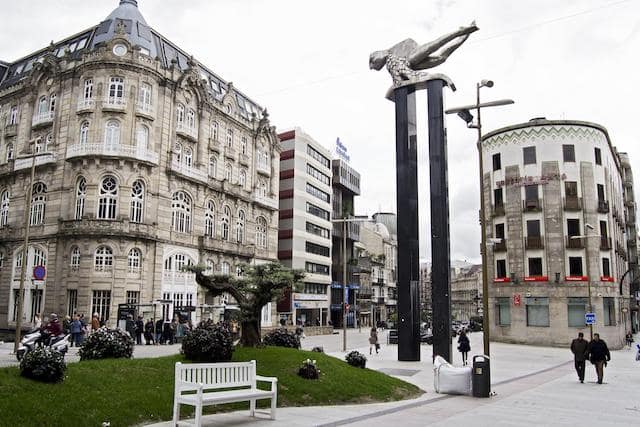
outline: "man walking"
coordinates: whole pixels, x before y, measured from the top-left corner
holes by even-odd
[[[581,332],[579,332],[578,337],[572,341],[571,346],[571,350],[574,355],[574,361],[575,369],[578,375],[580,383],[584,383],[585,367],[585,362],[587,355],[588,351],[588,342],[584,338],[584,334]]]
[[[593,333],[593,340],[589,343],[588,348],[591,363],[595,365],[598,379],[598,384],[602,384],[603,380],[603,371],[608,361],[612,360],[611,359],[609,350],[604,340],[601,340],[598,333]]]

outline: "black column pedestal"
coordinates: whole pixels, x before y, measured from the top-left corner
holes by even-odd
[[[446,83],[442,80],[432,80],[427,82],[430,179],[432,268],[431,280],[432,292],[432,304],[433,356],[439,355],[451,363],[451,315],[449,214],[448,193],[446,134],[444,124],[443,97],[443,88]]]
[[[396,113],[396,162],[397,184],[397,225],[398,243],[397,300],[398,330],[398,361],[420,361],[420,330],[419,279],[418,202],[417,158],[417,144],[415,86],[406,86],[394,89],[394,97]]]

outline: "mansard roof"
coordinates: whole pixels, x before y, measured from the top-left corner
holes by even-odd
[[[43,61],[45,56],[49,53],[59,58],[66,57],[71,60],[81,59],[83,54],[99,48],[116,36],[125,37],[134,46],[141,47],[141,52],[159,60],[164,67],[176,66],[183,71],[187,70],[190,66],[192,56],[188,54],[148,25],[138,8],[137,0],[120,0],[118,7],[111,12],[104,21],[95,26],[60,41],[13,62],[7,63],[0,61],[0,90],[20,82],[28,76],[36,63]],[[220,102],[229,89],[229,83],[198,62],[196,66],[200,75],[207,83],[208,94],[213,99]],[[254,112],[258,117],[262,108],[240,92],[234,87],[239,113],[249,120]]]

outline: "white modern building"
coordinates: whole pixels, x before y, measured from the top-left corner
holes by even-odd
[[[487,261],[492,339],[510,342],[550,345],[567,345],[581,330],[589,338],[589,328],[585,326],[585,312],[594,311],[596,319],[593,331],[598,332],[614,349],[622,346],[625,330],[630,328],[628,280],[622,286],[618,282],[629,268],[628,262],[625,215],[625,191],[620,159],[604,127],[593,123],[579,121],[535,119],[529,122],[502,128],[484,135],[482,143],[484,176],[483,180],[487,237],[494,243],[487,246]]]
[[[288,293],[278,304],[278,314],[290,323],[301,322],[306,325],[315,326],[326,326],[330,313],[329,289],[331,282],[332,225],[331,220],[331,152],[298,128],[278,134],[281,146],[280,161],[280,187],[278,247],[278,257],[282,264],[290,268],[304,270],[306,274],[303,287],[299,292]]]

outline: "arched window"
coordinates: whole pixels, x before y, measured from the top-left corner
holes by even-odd
[[[242,187],[244,188],[246,184],[246,173],[244,169],[241,169],[239,173],[238,184]]]
[[[187,233],[191,231],[191,199],[189,195],[182,191],[178,191],[173,195],[172,208],[172,229],[178,232]]]
[[[74,218],[76,220],[81,220],[84,214],[86,194],[86,180],[84,177],[80,177],[77,182],[76,189],[75,211]]]
[[[187,112],[186,120],[186,124],[187,128],[194,130],[196,126],[195,113],[194,109],[189,108]]]
[[[56,110],[55,109],[57,96],[54,92],[54,94],[50,95],[49,102],[49,112],[52,113]]]
[[[13,145],[14,144],[10,143],[8,145],[7,143],[6,154],[6,161],[8,162],[14,159],[14,150]]]
[[[208,275],[212,275],[214,274],[215,266],[214,261],[211,259],[207,259],[206,262],[206,268],[205,273]]]
[[[264,169],[269,169],[270,165],[269,164],[269,159],[268,152],[267,152],[262,149],[258,149],[256,154],[258,166]]]
[[[131,272],[138,272],[140,271],[141,263],[141,252],[138,248],[134,248],[129,251],[128,258],[128,271]]]
[[[130,217],[131,221],[135,223],[139,223],[143,222],[144,206],[144,200],[145,188],[144,183],[140,180],[136,180],[132,186],[131,196],[130,213]]]
[[[41,136],[40,138],[39,136],[34,142],[34,149],[35,153],[41,153],[43,150],[44,147]]]
[[[45,152],[49,152],[50,151],[53,140],[53,136],[52,133],[48,133],[45,138],[44,150]]]
[[[221,236],[222,240],[229,240],[230,225],[231,211],[229,207],[228,206],[224,206],[221,221]]]
[[[84,82],[83,100],[91,100],[93,97],[93,83],[92,79],[86,79]]]
[[[30,225],[40,225],[44,223],[46,200],[46,194],[47,188],[44,183],[38,182],[33,185],[32,203],[31,207],[30,216]]]
[[[240,147],[242,155],[247,153],[247,138],[246,136],[242,136],[241,139],[241,147]]]
[[[218,139],[218,132],[219,126],[217,122],[215,121],[214,120],[211,124],[210,132],[211,134],[210,136],[212,140],[217,141]]]
[[[8,190],[4,190],[0,198],[0,227],[4,227],[4,226],[8,225],[8,218],[10,202],[10,194]]]
[[[150,84],[146,83],[142,83],[140,86],[139,96],[138,103],[141,108],[145,111],[149,111],[152,104],[152,88]]]
[[[244,239],[245,216],[245,214],[243,210],[239,210],[238,213],[236,224],[236,241],[239,243],[243,243]]]
[[[80,266],[80,259],[81,257],[80,250],[77,246],[72,249],[70,259],[70,266],[73,271],[78,270]]]
[[[124,92],[124,79],[121,77],[111,77],[109,84],[108,98],[107,102],[110,104],[123,104]]]
[[[191,148],[189,147],[185,147],[184,150],[184,162],[185,166],[190,167],[192,167],[193,161],[193,152]]]
[[[217,157],[213,155],[212,154],[209,158],[209,168],[208,172],[210,176],[215,178],[217,174]]]
[[[86,121],[82,123],[80,127],[79,142],[82,146],[88,143],[89,129],[89,122]]]
[[[233,167],[230,162],[225,165],[225,179],[229,182],[233,181],[232,180],[233,171]]]
[[[120,123],[115,120],[111,120],[106,123],[105,138],[105,146],[107,149],[112,148],[112,149],[118,146],[120,142]]]
[[[215,235],[215,203],[211,200],[207,202],[205,214],[205,236],[213,238]]]
[[[118,184],[116,178],[110,175],[107,175],[102,179],[99,191],[98,209],[97,214],[97,219],[115,220],[117,215]]]
[[[265,218],[260,216],[256,220],[256,246],[260,248],[267,248],[267,222]]]
[[[149,134],[149,130],[147,126],[140,124],[138,124],[136,131],[136,143],[138,150],[144,150],[148,148]]]
[[[224,275],[229,275],[230,273],[230,264],[226,261],[221,264],[221,274]]]
[[[113,252],[111,248],[106,246],[101,246],[96,249],[94,262],[95,270],[98,271],[111,271],[113,267]]]
[[[185,116],[185,108],[183,104],[179,103],[178,103],[176,107],[176,120],[178,125],[180,125],[184,124]]]
[[[229,128],[227,128],[227,133],[226,142],[227,146],[232,148],[233,146],[233,141],[234,133],[233,129]]]
[[[45,115],[48,111],[48,105],[46,96],[43,96],[39,98],[37,112],[39,117],[40,116]]]
[[[182,161],[182,145],[178,142],[176,142],[174,146],[175,163],[176,161],[179,165]]]

